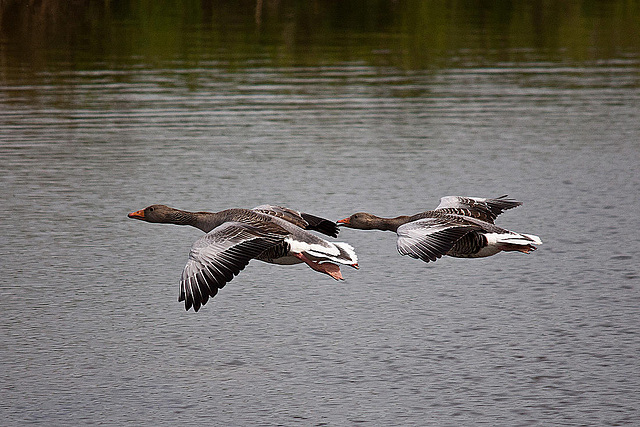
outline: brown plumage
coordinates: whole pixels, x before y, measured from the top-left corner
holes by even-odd
[[[506,210],[516,207],[522,204],[505,196],[493,199],[455,196],[441,198],[441,203],[435,210],[423,212],[409,216],[400,216],[392,218],[383,218],[364,212],[356,213],[347,218],[337,221],[339,225],[355,229],[392,231],[398,234],[397,249],[400,254],[420,259],[426,262],[434,261],[445,255],[466,258],[474,258],[490,256],[502,251],[517,251],[528,253],[536,249],[534,245],[542,243],[538,236],[516,233],[494,225],[495,218]]]
[[[329,242],[307,231],[314,230],[337,237],[338,229],[334,222],[316,216],[281,207],[265,205],[252,209],[229,209],[218,212],[189,212],[162,205],[152,205],[146,208],[129,214],[130,218],[151,222],[193,226],[208,233],[193,244],[180,283],[179,301],[185,301],[186,310],[192,307],[196,311],[212,297],[253,259],[276,264],[294,264],[303,262],[313,269],[331,276],[337,280],[343,280],[338,263],[358,268],[357,257],[351,246],[342,242]]]

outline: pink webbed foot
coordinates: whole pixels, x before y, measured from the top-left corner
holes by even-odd
[[[536,250],[537,249],[535,246],[531,245],[527,245],[518,249],[517,250],[523,253],[528,254],[531,252]]]
[[[518,251],[527,254],[537,249],[535,246],[531,245],[521,245],[505,243],[499,247],[503,251]]]
[[[329,262],[319,263],[315,261],[311,260],[301,253],[293,255],[298,258],[304,262],[310,267],[315,270],[326,274],[331,276],[336,280],[344,280],[339,266],[335,264]]]
[[[335,264],[328,262],[324,262],[326,263],[321,263],[317,264],[316,270],[322,272],[331,276],[336,280],[344,280],[339,266]]]

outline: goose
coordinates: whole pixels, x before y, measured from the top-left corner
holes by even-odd
[[[312,230],[337,238],[339,229],[333,221],[279,206],[262,205],[252,209],[233,208],[217,212],[191,212],[156,204],[128,214],[128,217],[153,223],[164,223],[193,226],[207,233],[192,244],[187,263],[182,272],[178,302],[184,301],[187,312],[192,306],[196,312],[223,287],[244,269],[251,259],[257,259],[265,262],[284,265],[304,263],[314,270],[328,275],[337,280],[344,280],[337,263],[359,268],[357,256],[352,246],[343,242],[329,242],[307,231]]]
[[[392,231],[397,233],[397,250],[401,255],[405,255],[428,262],[435,261],[444,255],[462,258],[476,258],[492,256],[502,251],[516,251],[528,254],[536,249],[536,245],[542,244],[541,239],[536,235],[518,233],[496,226],[493,221],[504,211],[522,205],[520,201],[512,200],[506,195],[496,198],[487,198],[452,196],[442,197],[439,204],[435,209],[410,216],[400,216],[392,218],[383,218],[364,212],[359,212],[338,221],[337,225],[356,229]]]

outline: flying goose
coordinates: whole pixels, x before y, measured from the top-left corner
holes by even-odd
[[[399,253],[428,262],[435,261],[444,255],[463,258],[475,258],[491,256],[502,251],[516,251],[527,253],[535,250],[542,242],[538,236],[513,232],[495,225],[494,220],[504,211],[521,205],[522,203],[509,198],[505,195],[497,198],[486,198],[451,196],[443,197],[435,210],[423,212],[410,216],[400,216],[393,218],[383,218],[364,212],[355,213],[349,217],[337,221],[338,225],[356,229],[393,231],[397,233],[397,249]]]
[[[326,274],[337,280],[343,280],[340,268],[333,262],[358,268],[357,257],[353,248],[348,243],[327,241],[306,230],[314,230],[337,238],[338,228],[334,222],[309,214],[278,206],[262,205],[252,209],[229,209],[218,212],[191,212],[160,205],[152,205],[147,208],[130,213],[127,217],[154,223],[165,223],[193,226],[207,233],[193,244],[181,277],[178,301],[184,301],[186,311],[193,307],[196,312],[249,263],[253,258],[266,262],[285,265],[303,263],[315,270]]]

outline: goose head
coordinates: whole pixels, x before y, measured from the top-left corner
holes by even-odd
[[[347,218],[342,219],[337,221],[337,225],[357,229],[370,230],[375,229],[379,229],[382,221],[382,219],[374,215],[364,212],[359,212],[354,214]]]
[[[152,205],[145,208],[128,214],[129,218],[137,219],[153,223],[178,223],[183,216],[184,212],[164,205],[155,204],[157,205]]]

